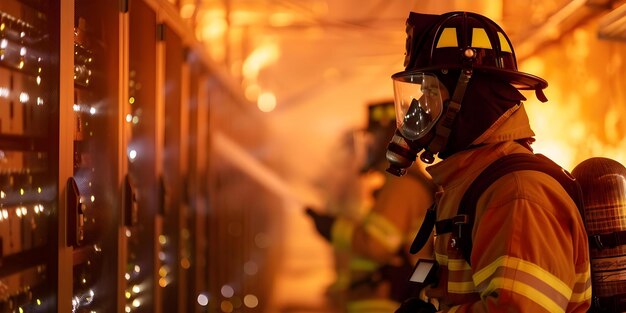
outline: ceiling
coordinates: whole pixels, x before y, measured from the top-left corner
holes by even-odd
[[[181,15],[193,18],[197,37],[202,41],[209,55],[226,69],[241,88],[250,103],[244,103],[244,110],[262,112],[256,116],[268,130],[261,145],[247,152],[262,165],[261,170],[283,182],[300,202],[322,201],[332,195],[331,182],[337,183],[353,172],[354,147],[351,135],[352,131],[363,127],[366,121],[366,106],[372,102],[391,98],[393,94],[390,75],[403,69],[405,36],[404,25],[410,11],[438,14],[449,11],[466,10],[484,14],[501,24],[515,45],[517,39],[526,35],[531,27],[545,22],[550,15],[572,1],[560,0],[529,1],[445,0],[402,1],[314,0],[203,0],[194,2],[190,0],[181,2]]]

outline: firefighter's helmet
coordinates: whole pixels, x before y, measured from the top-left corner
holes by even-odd
[[[387,144],[392,137],[395,130],[395,114],[394,103],[391,99],[385,101],[375,102],[368,105],[368,122],[367,127],[364,132],[365,138],[365,148],[366,152],[364,165],[360,171],[367,172],[371,170],[375,170],[379,163],[385,160],[385,156]]]
[[[469,66],[478,71],[486,72],[512,84],[518,89],[535,90],[541,90],[547,87],[547,82],[541,78],[530,74],[518,71],[516,57],[510,40],[502,28],[489,18],[472,12],[451,12],[441,15],[422,14],[411,12],[407,21],[407,34],[405,64],[405,71],[395,74],[394,78],[401,78],[414,73],[432,72],[440,70],[462,69]],[[468,48],[475,54],[469,63],[465,54]]]
[[[528,89],[535,90],[538,98],[542,101],[546,101],[542,91],[547,85],[546,81],[536,76],[518,71],[516,58],[511,42],[501,27],[487,17],[472,12],[451,12],[440,15],[422,14],[411,12],[407,20],[406,27],[407,36],[406,45],[405,70],[392,75],[396,108],[396,116],[398,129],[404,137],[410,140],[416,140],[428,134],[442,116],[447,115],[442,121],[448,121],[439,126],[449,130],[441,132],[437,130],[438,134],[448,133],[456,113],[460,107],[470,76],[477,73],[500,82],[505,82],[518,89]],[[454,104],[454,112],[445,112],[444,102],[447,95]],[[438,152],[445,144],[448,138],[443,138],[435,145],[431,145],[431,151]],[[455,78],[448,73],[458,73]]]

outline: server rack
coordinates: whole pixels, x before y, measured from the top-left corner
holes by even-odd
[[[0,2],[0,265],[0,311],[12,311],[27,310],[33,312],[47,312],[56,306],[57,291],[48,287],[58,284],[58,260],[54,257],[58,248],[57,223],[64,215],[58,209],[59,171],[58,167],[59,147],[58,143],[59,105],[58,96],[59,90],[58,69],[59,47],[59,6],[52,1],[34,1],[24,2],[9,0]]]
[[[0,312],[224,312],[222,291],[225,281],[237,286],[232,311],[262,311],[267,294],[264,276],[251,268],[264,266],[265,250],[249,246],[260,231],[254,228],[264,223],[265,206],[255,212],[246,210],[249,203],[276,203],[275,199],[248,199],[231,207],[228,197],[214,196],[225,190],[215,187],[211,158],[212,110],[224,106],[239,106],[232,85],[223,84],[224,74],[217,75],[189,34],[186,23],[176,16],[179,1],[161,0],[1,0],[0,5]],[[234,219],[244,237],[229,239]],[[245,123],[257,136],[261,131],[249,115]],[[249,185],[247,174],[235,171],[234,176]],[[264,193],[261,186],[253,184],[247,190]],[[243,303],[246,298],[261,300],[261,304]],[[227,211],[236,206],[234,215]]]
[[[181,78],[182,74],[183,48],[181,39],[172,29],[164,24],[160,24],[160,44],[165,66],[163,74],[164,125],[162,129],[163,135],[163,174],[162,178],[166,199],[163,215],[163,228],[159,238],[165,257],[159,273],[166,281],[164,288],[163,295],[168,301],[164,302],[164,312],[186,312],[184,302],[180,300],[185,291],[186,273],[189,268],[189,259],[185,243],[189,236],[183,217],[186,213],[187,205],[184,198],[186,166],[184,141],[180,141],[185,133],[184,128]]]
[[[162,298],[159,285],[163,284],[158,275],[163,254],[159,249],[158,238],[160,221],[157,217],[163,209],[162,191],[160,187],[159,176],[162,170],[159,125],[162,117],[157,106],[158,93],[157,82],[157,13],[143,1],[129,1],[128,7],[122,8],[124,21],[127,26],[127,39],[124,54],[128,55],[126,86],[126,94],[122,97],[125,108],[124,116],[126,140],[126,153],[128,173],[126,183],[127,205],[132,205],[133,210],[127,210],[124,219],[125,254],[123,279],[126,283],[123,290],[124,312],[161,312]]]

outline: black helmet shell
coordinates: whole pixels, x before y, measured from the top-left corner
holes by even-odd
[[[471,68],[477,71],[485,72],[500,79],[510,83],[518,89],[539,91],[547,87],[547,82],[536,76],[518,71],[516,59],[512,44],[502,28],[490,19],[477,13],[467,12],[451,12],[440,15],[423,14],[411,12],[407,21],[407,36],[405,66],[405,71],[393,75],[394,79],[414,73],[423,72],[436,72],[441,70]],[[464,54],[468,47],[474,51],[475,56],[469,64]]]

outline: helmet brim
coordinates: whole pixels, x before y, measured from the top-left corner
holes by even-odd
[[[519,71],[489,67],[484,67],[479,65],[475,65],[472,70],[486,73],[509,83],[519,90],[544,90],[548,85],[547,81],[537,76]],[[392,75],[392,79],[397,80],[403,80],[402,77],[408,77],[415,74],[427,72],[434,73],[443,69],[461,69],[456,65],[452,65],[449,67],[444,67],[440,66],[423,68],[399,72]]]
[[[478,66],[473,69],[490,74],[494,76],[510,83],[516,88],[520,90],[542,90],[547,88],[548,84],[545,80],[537,76],[530,74],[518,71],[514,71],[505,69],[489,68],[482,68]]]

